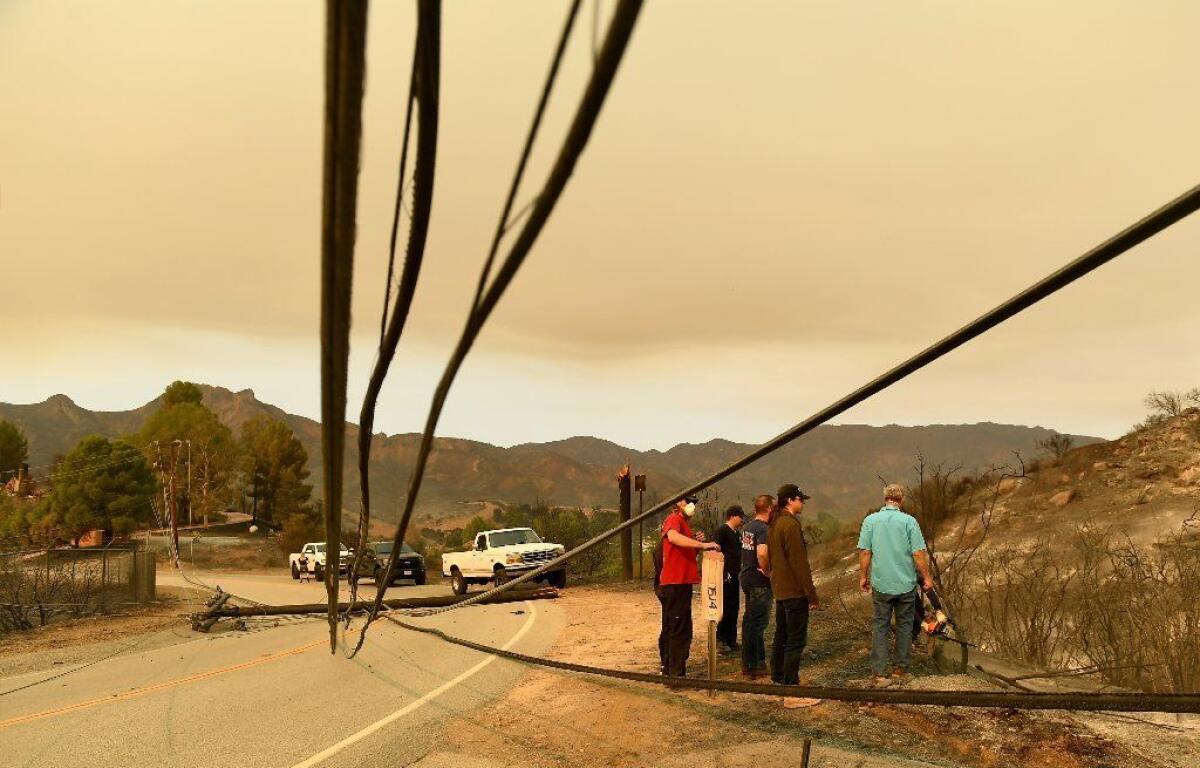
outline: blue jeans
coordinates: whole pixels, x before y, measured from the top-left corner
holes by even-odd
[[[872,589],[874,615],[873,620],[873,633],[870,660],[873,673],[878,676],[886,675],[890,656],[889,639],[889,631],[893,615],[895,619],[895,666],[906,672],[910,664],[915,610],[918,597],[916,589],[905,594],[897,595],[886,594]]]
[[[742,625],[742,649],[741,664],[745,671],[758,671],[767,669],[767,661],[764,634],[770,619],[772,600],[771,586],[742,586],[745,597],[745,608]]]

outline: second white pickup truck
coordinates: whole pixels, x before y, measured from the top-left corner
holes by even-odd
[[[544,542],[531,528],[512,528],[480,532],[475,538],[471,548],[463,552],[445,552],[442,556],[443,576],[449,577],[454,594],[464,595],[471,584],[501,583],[554,559],[566,551],[562,545]],[[564,588],[566,581],[565,565],[562,569],[548,572],[537,578],[556,588]]]
[[[322,542],[309,542],[304,545],[299,553],[293,553],[289,555],[289,562],[292,578],[299,579],[301,571],[301,560],[303,559],[306,570],[314,575],[317,581],[323,580],[326,566],[326,544]],[[339,576],[347,571],[347,560],[350,554],[346,548],[342,546],[338,560],[338,566]]]

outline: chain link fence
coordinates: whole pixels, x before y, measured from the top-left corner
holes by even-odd
[[[122,605],[144,604],[155,600],[155,558],[153,553],[138,545],[129,544],[90,549],[43,549],[0,552],[0,633],[41,627],[62,616],[82,616],[108,612]]]

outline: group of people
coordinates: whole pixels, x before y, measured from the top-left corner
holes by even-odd
[[[720,550],[724,557],[723,613],[717,628],[717,640],[730,652],[740,652],[742,676],[755,681],[769,674],[774,684],[798,685],[802,656],[807,640],[810,613],[822,606],[811,573],[801,517],[809,497],[796,484],[786,484],[773,496],[765,493],[754,498],[754,517],[747,522],[744,510],[735,504],[725,511],[726,520],[709,540],[703,531],[693,531],[690,522],[699,500],[691,495],[678,501],[661,528],[661,566],[657,568],[656,591],[663,609],[659,644],[662,675],[684,677],[692,639],[692,588],[700,579],[697,556],[703,550]],[[903,510],[904,488],[893,484],[884,488],[884,505],[863,520],[858,541],[861,591],[873,598],[871,664],[874,686],[887,686],[908,677],[915,618],[923,590],[933,589],[926,546],[918,521]],[[774,606],[775,632],[769,660],[764,637]],[[894,665],[889,636],[893,618],[896,626]],[[788,699],[787,706],[811,705],[818,700]],[[741,623],[741,644],[737,638],[741,597],[746,601]]]

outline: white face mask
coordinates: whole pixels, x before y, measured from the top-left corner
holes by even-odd
[[[695,504],[690,502],[684,505],[683,511],[686,516],[689,517],[693,516],[696,508]]]

